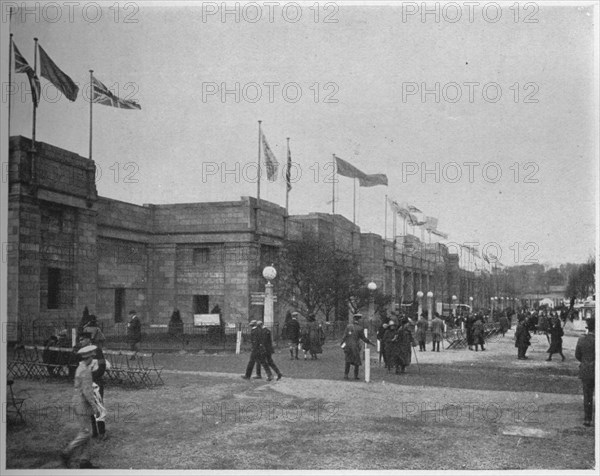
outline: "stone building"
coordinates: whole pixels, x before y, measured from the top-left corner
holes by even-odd
[[[32,152],[29,138],[11,136],[9,160],[8,299],[9,338],[15,339],[16,324],[77,322],[85,305],[106,325],[126,321],[129,309],[136,309],[145,323],[166,323],[175,308],[180,309],[184,322],[192,324],[193,314],[208,313],[218,304],[226,322],[242,322],[262,317],[262,307],[251,304],[251,293],[264,291],[263,267],[277,261],[278,251],[287,240],[300,240],[306,233],[335,242],[336,247],[359,255],[360,273],[398,301],[411,302],[418,290],[433,290],[437,296],[456,294],[474,278],[459,269],[457,256],[450,254],[442,244],[424,245],[415,236],[398,237],[393,241],[371,233],[361,233],[360,228],[342,216],[322,213],[286,216],[284,207],[245,196],[238,201],[158,205],[127,203],[96,195],[94,161],[39,141]],[[285,304],[280,299],[275,308],[276,319],[282,316]]]

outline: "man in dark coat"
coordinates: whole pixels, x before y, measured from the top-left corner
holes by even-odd
[[[468,347],[469,350],[474,350],[472,349],[473,343],[473,332],[472,332],[474,321],[475,323],[475,318],[473,314],[469,314],[466,319],[465,324],[465,328]]]
[[[302,331],[302,345],[304,353],[304,359],[307,360],[307,352],[310,353],[312,360],[317,360],[317,354],[322,354],[322,343],[324,334],[321,326],[317,323],[314,315],[310,314],[307,318],[307,322]]]
[[[272,343],[272,339],[271,332],[268,328],[264,327],[262,321],[258,321],[257,326],[260,331],[260,337],[262,345],[264,349],[265,355],[264,354],[265,368],[268,376],[267,380],[271,382],[272,377],[268,368],[274,370],[277,375],[277,380],[280,380],[282,378],[282,374],[274,362],[272,358],[274,351]]]
[[[561,323],[557,315],[550,320],[549,327],[547,331],[550,336],[550,346],[547,351],[549,355],[546,361],[551,361],[553,353],[559,353],[559,354],[564,362],[565,357],[562,351],[562,337],[564,333]]]
[[[386,330],[383,337],[383,347],[385,350],[385,362],[388,373],[394,367],[399,366],[399,352],[400,354],[399,343],[397,337],[397,328],[395,320],[389,320]]]
[[[505,336],[506,332],[509,328],[509,321],[507,316],[504,312],[500,317],[499,319],[500,331],[501,332],[503,337]]]
[[[594,403],[595,371],[595,318],[591,318],[586,321],[587,324],[588,334],[579,338],[575,350],[575,358],[580,362],[579,371],[579,377],[582,381],[583,389],[584,411],[584,426],[591,426]]]
[[[412,349],[415,345],[410,324],[406,318],[405,320],[401,321],[401,325],[397,333],[397,337],[399,349],[399,360],[400,372],[397,365],[396,367],[396,373],[405,373],[405,368],[411,364]]]
[[[432,351],[440,352],[440,343],[443,339],[444,323],[436,312],[435,318],[431,321],[432,343]]]
[[[363,328],[358,324],[363,315],[355,314],[353,318],[354,322],[346,327],[344,336],[341,345],[344,351],[345,357],[345,364],[344,379],[349,380],[348,376],[351,364],[354,368],[354,379],[359,380],[358,374],[361,363],[360,349],[361,351],[359,340],[371,345],[374,345],[369,339],[364,336]]]
[[[251,351],[250,358],[245,373],[242,377],[250,380],[255,364],[257,365],[256,376],[255,378],[259,379],[262,378],[260,369],[260,365],[264,363],[265,352],[261,352],[262,341],[261,336],[261,331],[258,327],[256,319],[249,322],[251,330],[250,333]],[[270,371],[266,375],[270,375]]]
[[[472,326],[472,342],[475,347],[475,351],[478,351],[478,346],[480,345],[482,351],[485,351],[484,344],[484,330],[483,317],[478,315],[475,321]]]
[[[417,322],[416,326],[417,328],[415,337],[419,344],[419,351],[426,351],[426,337],[428,326],[428,322],[426,318],[421,314]]]
[[[290,359],[293,360],[294,359],[299,360],[298,355],[300,335],[300,324],[298,321],[298,317],[299,313],[295,311],[291,313],[291,319],[287,321],[284,327],[285,336],[286,336],[289,342]]]
[[[130,319],[127,325],[127,330],[126,335],[128,343],[129,341],[131,351],[139,352],[140,348],[140,343],[142,339],[141,332],[141,322],[135,310],[130,310],[129,315]],[[130,358],[134,359],[135,355]]]
[[[524,360],[529,358],[525,356],[528,347],[530,346],[531,335],[528,328],[527,323],[527,319],[523,316],[519,316],[519,321],[516,328],[515,333],[515,346],[518,350],[518,360]]]

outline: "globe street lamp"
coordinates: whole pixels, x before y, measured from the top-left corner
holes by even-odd
[[[457,297],[456,295],[452,295],[452,313],[454,317],[456,317],[457,301]]]
[[[274,311],[273,307],[274,301],[273,290],[273,286],[270,282],[278,275],[275,269],[272,265],[264,268],[262,273],[263,277],[268,281],[265,286],[264,309],[264,318],[263,316],[264,326],[272,329],[274,320]]]
[[[428,306],[428,320],[432,320],[433,310],[433,292],[429,291],[427,294]]]
[[[417,293],[418,305],[418,316],[419,318],[422,314],[422,299],[424,295],[425,294],[421,291],[418,291]]]
[[[369,291],[369,319],[372,320],[374,319],[374,292],[377,288],[377,286],[375,282],[372,281],[368,283],[367,287]]]

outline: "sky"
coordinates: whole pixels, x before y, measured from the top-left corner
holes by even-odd
[[[70,8],[62,2],[32,4],[29,14],[18,8],[9,26],[20,52],[33,65],[34,37],[64,72],[83,87],[77,100],[71,103],[42,77],[42,101],[37,111],[36,139],[89,157],[89,70],[118,96],[139,101],[141,111],[93,105],[93,158],[98,166],[97,185],[99,195],[138,204],[237,200],[242,196],[256,196],[256,165],[258,150],[258,122],[280,165],[277,181],[261,180],[261,198],[285,206],[286,140],[289,136],[294,180],[289,198],[289,213],[331,212],[333,153],[367,173],[386,173],[390,185],[356,189],[356,222],[364,231],[392,238],[392,212],[385,207],[385,197],[412,205],[439,220],[438,229],[448,234],[451,242],[476,244],[507,266],[536,263],[584,262],[597,252],[598,154],[598,93],[597,10],[589,3],[550,4],[518,2],[500,3],[500,10],[485,1],[471,10],[461,2],[429,4],[433,13],[422,15],[421,2],[369,5],[345,2],[277,3],[257,3],[230,5],[227,15],[221,2],[179,3],[110,2],[100,11],[95,6],[102,2],[83,2]],[[25,74],[12,74],[17,93],[12,96],[10,134],[31,137],[32,108]],[[339,176],[336,186],[336,212],[353,221],[353,179]],[[2,4],[2,82],[7,85],[7,7]],[[397,221],[396,235],[403,234],[402,220]]]

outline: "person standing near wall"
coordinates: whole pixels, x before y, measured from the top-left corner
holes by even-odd
[[[129,317],[130,319],[127,325],[127,340],[130,345],[130,350],[135,352],[139,352],[140,348],[140,344],[142,339],[141,332],[141,322],[135,310],[131,310],[129,313]],[[130,358],[135,360],[135,355]]]
[[[584,421],[583,425],[587,427],[591,426],[593,418],[595,377],[595,318],[588,318],[586,322],[588,334],[579,338],[575,350],[575,358],[580,362],[579,371],[579,377],[582,381],[583,388],[584,412]]]

